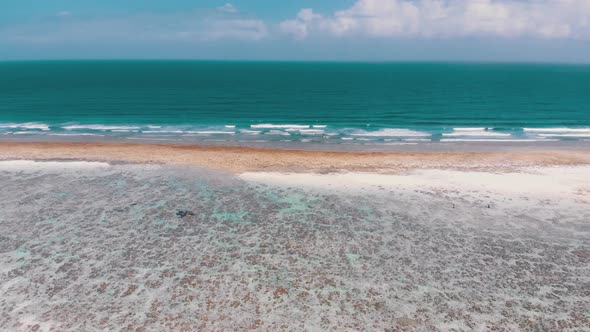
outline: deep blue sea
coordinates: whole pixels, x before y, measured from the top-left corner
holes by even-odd
[[[210,141],[270,141],[337,144],[361,144],[372,143],[413,144],[419,142],[535,142],[590,139],[590,65],[441,63],[326,63],[171,61],[36,61],[36,62],[0,62],[0,137],[33,136],[41,140],[53,136],[78,138],[91,136],[127,139]]]

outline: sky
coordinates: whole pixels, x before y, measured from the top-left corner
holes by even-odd
[[[0,0],[0,60],[57,59],[188,59],[334,61],[482,61],[590,63],[590,0],[306,0],[234,0],[230,1],[190,0]]]

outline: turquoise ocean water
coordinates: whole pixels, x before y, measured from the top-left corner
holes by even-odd
[[[0,138],[33,136],[42,140],[46,137],[115,137],[123,139],[149,139],[203,141],[253,141],[316,142],[330,144],[405,143],[430,142],[534,142],[590,139],[590,65],[418,63],[311,63],[168,61],[51,61],[47,62],[0,62]]]

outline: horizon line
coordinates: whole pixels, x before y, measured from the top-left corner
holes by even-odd
[[[56,58],[38,59],[0,59],[0,63],[31,62],[127,62],[171,62],[175,61],[182,62],[213,62],[236,63],[240,62],[259,63],[347,63],[370,64],[404,63],[443,64],[544,64],[567,65],[590,65],[590,62],[560,61],[545,61],[541,60],[537,61],[533,60],[529,61],[521,60],[434,60],[413,60],[409,59],[387,60],[315,60],[311,59],[307,60],[295,59],[226,59],[172,58]]]

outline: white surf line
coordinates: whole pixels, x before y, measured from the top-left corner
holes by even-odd
[[[0,128],[8,128],[15,129],[19,128],[26,129],[37,129],[45,131],[49,131],[49,125],[43,123],[33,122],[28,122],[26,123],[0,123]]]
[[[556,127],[552,128],[523,128],[524,133],[525,132],[540,133],[590,133],[590,128],[577,128],[559,127]]]
[[[251,127],[249,128],[256,129],[303,129],[310,128],[310,125],[306,125],[288,124],[253,124],[249,126]]]
[[[481,132],[477,131],[465,131],[465,132],[443,133],[442,135],[445,137],[456,137],[467,136],[488,137],[508,137],[512,135],[508,133],[503,133],[484,131]]]
[[[425,132],[416,131],[408,129],[396,128],[386,128],[381,130],[373,131],[363,131],[351,133],[350,136],[373,137],[425,137],[432,136],[432,134]]]
[[[67,125],[65,126],[60,127],[65,130],[78,130],[82,129],[97,130],[103,131],[110,130],[139,130],[142,128],[138,126],[120,126],[112,125],[114,126],[108,125]]]

